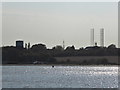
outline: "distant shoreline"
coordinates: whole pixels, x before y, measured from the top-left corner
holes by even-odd
[[[118,65],[110,65],[112,64],[104,65],[100,65],[102,64],[98,65],[85,65],[73,64],[3,64],[0,66],[120,66]]]

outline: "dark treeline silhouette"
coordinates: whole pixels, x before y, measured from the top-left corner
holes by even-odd
[[[47,49],[46,45],[42,44],[36,44],[34,45],[30,48],[29,49],[25,48],[20,48],[13,46],[9,46],[1,47],[2,51],[2,63],[5,64],[31,64],[36,63],[40,62],[38,63],[50,64],[57,63],[55,57],[60,57],[77,56],[116,56],[120,55],[119,48],[115,48],[117,47],[113,44],[112,44],[107,47],[103,47],[95,46],[83,48],[77,49],[76,50],[74,46],[69,46],[65,48],[67,49],[63,49],[62,46],[56,46],[51,49]]]

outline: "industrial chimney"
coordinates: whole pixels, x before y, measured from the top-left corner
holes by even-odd
[[[104,28],[101,28],[100,31],[100,46],[103,47],[104,47]]]
[[[91,31],[91,37],[90,35],[91,41],[91,45],[94,46],[94,28],[92,28]]]

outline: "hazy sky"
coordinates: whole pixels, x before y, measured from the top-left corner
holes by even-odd
[[[50,48],[56,45],[62,45],[62,41],[64,40],[65,42],[65,46],[69,46],[73,45],[77,48],[85,47],[90,45],[90,29],[93,28],[95,29],[95,40],[98,44],[99,46],[100,42],[100,28],[104,28],[105,30],[105,45],[107,46],[111,44],[112,43],[117,45],[118,43],[118,7],[117,2],[55,2],[26,2],[9,2],[11,3],[5,2],[7,3],[3,3],[2,8],[2,37],[3,41],[2,42],[4,46],[9,45],[9,46],[14,45],[16,40],[23,40],[26,42],[30,42],[32,46],[34,44],[41,43],[46,44],[46,46]]]

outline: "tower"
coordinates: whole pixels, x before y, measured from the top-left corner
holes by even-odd
[[[94,46],[94,28],[92,28],[91,31],[91,36],[90,34],[91,41],[91,45]]]
[[[63,51],[65,48],[65,43],[63,39]]]
[[[101,28],[100,31],[100,46],[103,47],[104,47],[104,28]]]
[[[28,44],[28,49],[30,49],[30,41]]]

